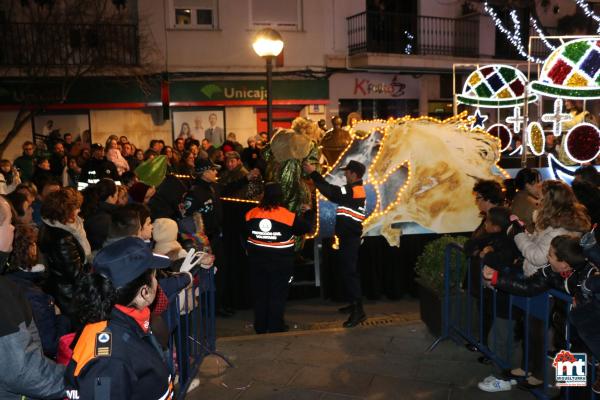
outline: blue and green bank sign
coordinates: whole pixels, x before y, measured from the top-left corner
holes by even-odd
[[[26,104],[28,100],[40,101],[45,104],[61,103],[63,105],[87,105],[91,108],[95,107],[116,108],[139,107],[161,105],[161,80],[152,78],[142,86],[131,80],[104,78],[82,78],[73,85],[65,101],[58,101],[61,97],[62,82],[46,80],[33,84],[16,80],[0,82],[0,105],[13,105]],[[206,80],[173,80],[168,83],[169,98],[172,105],[261,105],[266,101],[266,82],[261,80],[210,81]],[[273,98],[275,102],[288,102],[292,104],[301,104],[322,103],[329,98],[328,79],[317,80],[273,80]]]
[[[238,101],[243,102],[259,102],[266,101],[267,94],[265,81],[236,80],[238,81],[179,81],[171,82],[170,89],[171,101],[180,102],[209,101],[213,102],[217,101],[232,102]],[[275,80],[272,87],[274,100],[325,100],[329,99],[328,80]]]

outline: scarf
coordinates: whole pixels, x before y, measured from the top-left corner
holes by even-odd
[[[44,223],[52,227],[62,229],[72,234],[76,239],[84,251],[85,256],[87,261],[91,261],[91,247],[88,241],[83,225],[83,221],[84,220],[77,216],[75,222],[67,224],[63,224],[58,221],[51,221],[41,218]]]
[[[136,322],[140,327],[144,333],[148,333],[150,328],[150,317],[151,313],[149,308],[147,307],[141,310],[137,310],[139,309],[116,304],[115,308],[136,321]]]

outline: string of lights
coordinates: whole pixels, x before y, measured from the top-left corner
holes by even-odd
[[[575,0],[575,2],[582,10],[586,16],[591,18],[598,24],[598,28],[596,30],[597,33],[600,33],[600,17],[591,10],[589,6],[585,0]]]
[[[523,45],[520,30],[520,22],[515,9],[510,12],[511,19],[513,26],[513,31],[511,31],[505,27],[503,23],[498,16],[494,9],[488,5],[487,0],[484,4],[484,9],[486,12],[492,19],[497,29],[505,35],[507,39],[515,48],[520,55],[531,62],[542,64],[544,61],[538,58],[530,56]]]
[[[540,38],[542,42],[546,45],[547,48],[551,50],[555,50],[556,46],[552,45],[548,40],[539,26],[538,23],[537,19],[533,17],[530,17],[530,22],[532,26]]]

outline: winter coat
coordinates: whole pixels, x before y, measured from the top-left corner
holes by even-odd
[[[525,232],[515,235],[515,243],[524,258],[523,271],[526,277],[532,276],[539,269],[545,266],[548,262],[547,258],[551,242],[553,238],[562,235],[580,235],[579,233],[568,230],[564,228],[557,228],[549,227],[543,230],[536,230],[532,235]]]
[[[102,248],[108,236],[112,212],[117,208],[115,205],[104,202],[100,202],[96,211],[84,220],[84,228],[86,232],[86,235],[90,244],[92,251],[96,251]]]
[[[20,270],[9,274],[5,276],[16,285],[28,300],[32,310],[34,320],[38,329],[44,354],[51,358],[55,357],[57,349],[58,341],[61,336],[70,332],[70,324],[68,318],[63,315],[55,315],[54,299],[49,295],[43,292],[39,285],[41,277],[41,273],[28,272]]]
[[[4,277],[0,275],[0,352],[2,359],[0,366],[0,400],[21,400],[26,397],[35,398],[61,398],[65,397],[64,373],[65,369],[44,356],[30,306],[19,287]],[[4,259],[7,254],[3,252],[0,256]]]
[[[72,299],[75,285],[81,273],[86,272],[86,258],[84,250],[74,235],[63,229],[53,227],[43,224],[39,236],[39,247],[46,260],[46,264],[47,278],[44,287],[45,291],[53,296],[62,313],[68,316],[74,323],[74,309],[72,304]]]

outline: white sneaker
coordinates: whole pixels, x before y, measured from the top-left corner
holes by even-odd
[[[485,384],[491,382],[496,379],[498,379],[493,375],[489,375],[488,377],[484,378],[482,382],[481,383]]]
[[[507,391],[511,390],[512,386],[510,382],[495,378],[491,380],[486,380],[491,377],[487,377],[484,381],[478,383],[478,388],[483,391],[490,392],[494,392]]]

